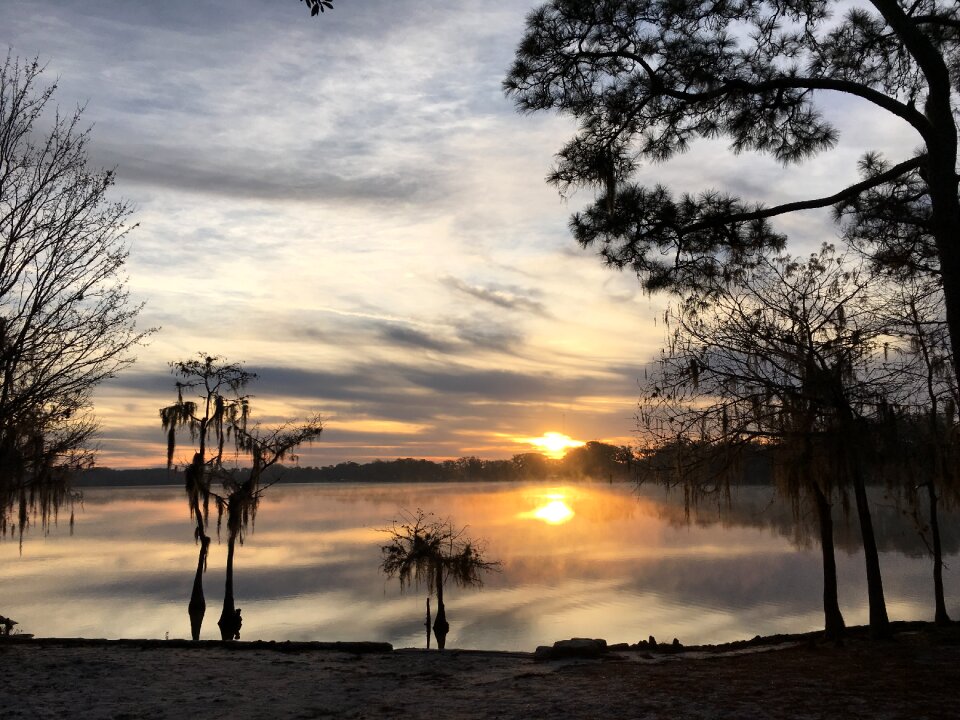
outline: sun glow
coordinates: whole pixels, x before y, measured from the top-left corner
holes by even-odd
[[[567,503],[568,496],[563,492],[552,492],[544,495],[540,495],[530,499],[537,503],[534,509],[516,514],[518,518],[539,520],[550,525],[559,525],[568,522],[574,517],[575,513]]]
[[[540,507],[533,511],[532,516],[549,524],[554,525],[562,524],[569,521],[574,515],[573,510],[561,500],[553,500],[548,503]]]
[[[584,446],[584,442],[575,440],[564,434],[556,432],[545,432],[542,437],[532,438],[518,438],[515,442],[526,443],[535,447],[544,454],[551,458],[557,459],[562,458],[569,449]]]

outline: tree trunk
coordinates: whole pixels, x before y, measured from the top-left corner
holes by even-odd
[[[949,214],[954,217],[956,223],[948,232],[936,226],[942,223],[935,223],[934,234],[940,262],[947,324],[950,336],[954,371],[960,379],[960,251],[954,246],[958,242],[957,230],[960,226],[960,213],[951,207]]]
[[[927,141],[927,160],[923,175],[929,189],[931,205],[931,232],[938,253],[946,319],[950,337],[955,377],[960,378],[960,249],[957,244],[960,225],[960,202],[956,172],[957,154],[957,128],[952,106],[952,94],[948,75],[940,84],[939,93],[932,86],[926,104],[925,113],[935,126],[935,142]]]
[[[207,557],[210,540],[205,534],[200,536],[200,548],[197,567],[190,600],[188,606],[188,612],[191,628],[191,635],[193,640],[199,640],[201,628],[205,613],[206,606],[203,588],[203,575],[206,569]]]
[[[185,470],[186,491],[191,500],[191,511],[196,522],[195,537],[200,545],[197,567],[190,600],[188,606],[188,614],[191,626],[191,636],[194,641],[199,640],[202,624],[205,614],[206,606],[203,588],[203,575],[206,571],[210,540],[205,531],[206,516],[200,501],[204,492],[205,421],[201,424],[200,443],[200,451],[195,453],[191,463]]]
[[[823,605],[825,620],[825,635],[827,639],[840,642],[845,634],[845,625],[838,600],[837,574],[834,549],[833,524],[830,504],[827,497],[816,482],[811,483],[817,512],[821,544],[823,568]]]
[[[939,625],[945,625],[950,623],[945,604],[942,572],[943,566],[941,537],[939,527],[937,484],[945,481],[946,473],[945,469],[946,459],[941,441],[937,407],[937,399],[932,387],[932,377],[928,380],[929,392],[931,399],[931,411],[930,415],[934,457],[934,475],[926,485],[928,494],[929,522],[934,563],[935,623]]]
[[[870,635],[875,638],[886,638],[891,634],[886,610],[876,541],[863,478],[859,468],[853,459],[851,465],[857,510],[865,559],[868,591]]]
[[[870,635],[874,638],[888,638],[891,634],[885,603],[877,545],[858,450],[861,443],[860,436],[860,428],[848,403],[844,400],[836,404],[842,421],[841,428],[844,432],[845,446],[840,457],[845,465],[853,485],[865,562],[868,594]],[[837,398],[844,397],[838,392]]]
[[[942,572],[943,567],[942,550],[938,516],[938,499],[934,483],[930,482],[927,486],[929,501],[930,525],[934,559],[935,620],[936,625],[946,625],[951,622],[946,610]]]
[[[430,599],[429,595],[426,599],[426,619],[424,624],[426,629],[426,648],[430,650],[431,626],[431,618]]]
[[[449,629],[449,625],[446,619],[444,602],[443,597],[443,568],[438,564],[436,568],[437,610],[436,618],[433,625],[434,634],[436,638],[439,650],[445,649],[445,642]]]
[[[871,0],[906,49],[917,62],[926,82],[927,90],[923,111],[928,124],[923,134],[926,147],[926,160],[920,172],[929,189],[931,209],[931,232],[938,252],[947,323],[950,333],[955,377],[960,378],[960,248],[958,244],[958,230],[960,226],[960,202],[956,170],[958,157],[958,135],[954,104],[953,84],[945,53],[915,23],[895,0]]]
[[[233,565],[235,550],[236,537],[232,534],[228,541],[228,547],[225,590],[222,613],[218,622],[223,642],[239,638],[239,633],[241,624],[240,611],[235,608],[233,586]]]

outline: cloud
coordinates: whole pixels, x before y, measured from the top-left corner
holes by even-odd
[[[299,169],[292,173],[289,167],[276,166],[276,161],[260,163],[227,162],[216,156],[178,157],[179,149],[161,146],[150,148],[137,147],[137,154],[131,154],[126,150],[100,145],[93,159],[98,166],[118,168],[117,175],[119,183],[138,183],[185,193],[201,193],[267,201],[307,202],[316,204],[349,202],[360,203],[433,202],[438,196],[437,187],[439,183],[429,170],[409,168],[391,172],[369,173],[351,176],[314,169]]]
[[[596,383],[584,377],[563,378],[544,373],[509,370],[476,370],[472,368],[450,366],[430,369],[408,368],[403,372],[404,377],[415,385],[446,395],[470,395],[487,399],[513,402],[550,400],[559,397],[573,398],[596,390]]]
[[[473,322],[459,327],[457,334],[460,339],[467,343],[474,349],[479,349],[504,353],[514,353],[523,341],[525,336],[518,329],[509,327],[492,321],[485,321],[475,318]]]
[[[61,75],[60,102],[88,103],[87,119],[98,124],[91,150],[97,165],[118,166],[121,181],[187,193],[200,192],[239,198],[307,202],[431,202],[450,197],[451,166],[457,154],[449,142],[470,118],[461,98],[482,66],[422,62],[422,55],[451,56],[451,41],[435,25],[457,20],[447,8],[404,10],[378,3],[360,5],[311,20],[294,4],[232,3],[228,11],[219,2],[122,3],[102,1],[86,3],[62,3],[52,12],[18,1],[0,10],[0,41],[12,42],[24,54],[40,53],[51,60],[50,77]],[[458,57],[467,59],[467,46],[458,48]]]
[[[549,314],[542,302],[529,296],[533,294],[530,290],[500,284],[478,285],[471,285],[453,277],[446,277],[441,280],[445,285],[461,294],[471,297],[504,309],[530,313],[547,317]]]
[[[263,398],[292,397],[304,402],[328,400],[357,402],[380,406],[395,404],[412,407],[431,405],[440,409],[462,402],[457,396],[469,395],[492,401],[535,402],[621,392],[635,382],[637,368],[618,368],[611,374],[585,374],[562,376],[537,370],[476,369],[448,360],[415,365],[407,361],[370,363],[362,362],[347,370],[334,371],[248,364],[247,368],[258,375],[249,389],[254,396]],[[148,393],[159,392],[168,394],[173,386],[173,376],[161,373],[130,370],[109,381],[110,389],[128,389]],[[427,389],[441,394],[419,400],[410,394]]]
[[[456,345],[414,328],[391,324],[387,324],[380,327],[381,337],[389,343],[411,348],[435,351],[445,353],[452,353],[458,351]]]

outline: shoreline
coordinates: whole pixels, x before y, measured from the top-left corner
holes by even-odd
[[[355,654],[398,653],[426,653],[430,654],[459,653],[516,657],[535,657],[536,651],[450,648],[443,651],[416,647],[394,648],[391,643],[379,641],[343,641],[207,640],[136,638],[37,637],[33,635],[12,634],[8,636],[0,635],[0,649],[6,644],[30,644],[39,646],[88,647],[117,647],[143,649],[222,649],[236,652],[269,650],[291,653],[322,652],[339,652]],[[607,643],[607,653],[639,652],[662,656],[680,656],[691,653],[723,653],[788,645],[825,643],[822,629],[799,633],[780,633],[713,644],[674,645],[669,642],[660,642],[650,647],[645,640],[635,644],[621,643]],[[930,632],[950,633],[955,628],[960,643],[960,621],[954,621],[946,626],[938,626],[931,621],[917,620],[897,620],[889,622],[893,637],[907,633]],[[864,625],[846,627],[846,640],[869,640],[869,627]]]
[[[568,658],[537,662],[531,652],[465,650],[383,649],[380,643],[303,643],[41,638],[0,642],[0,661],[4,668],[3,718],[8,719],[80,717],[93,719],[212,717],[235,718],[454,718],[459,719],[567,717],[794,719],[817,717],[871,718],[880,720],[958,717],[954,688],[960,687],[960,623],[945,627],[919,622],[896,624],[892,640],[870,640],[866,628],[853,628],[842,646],[822,640],[822,632],[775,636],[666,652],[612,650],[594,659]]]

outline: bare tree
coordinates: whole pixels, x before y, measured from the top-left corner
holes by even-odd
[[[390,534],[390,543],[381,547],[383,558],[380,569],[390,578],[397,577],[403,590],[412,583],[417,587],[422,583],[426,584],[429,592],[437,593],[437,612],[433,627],[439,650],[443,650],[449,627],[445,612],[444,595],[444,583],[451,579],[460,587],[481,586],[483,572],[499,569],[499,563],[488,561],[476,543],[464,537],[466,528],[455,529],[449,520],[440,520],[431,514],[418,509],[415,514],[395,522],[391,528],[384,531]]]
[[[0,339],[0,535],[12,524],[22,534],[31,518],[38,516],[43,526],[56,516],[57,509],[68,496],[70,475],[93,462],[91,442],[97,428],[90,412],[92,390],[133,361],[130,351],[151,331],[137,332],[134,322],[142,306],[131,303],[124,274],[131,209],[126,202],[107,199],[115,178],[113,171],[90,169],[87,148],[90,131],[80,127],[82,108],[64,116],[50,106],[57,84],[41,87],[42,68],[37,61],[22,62],[8,54],[0,72]]]

